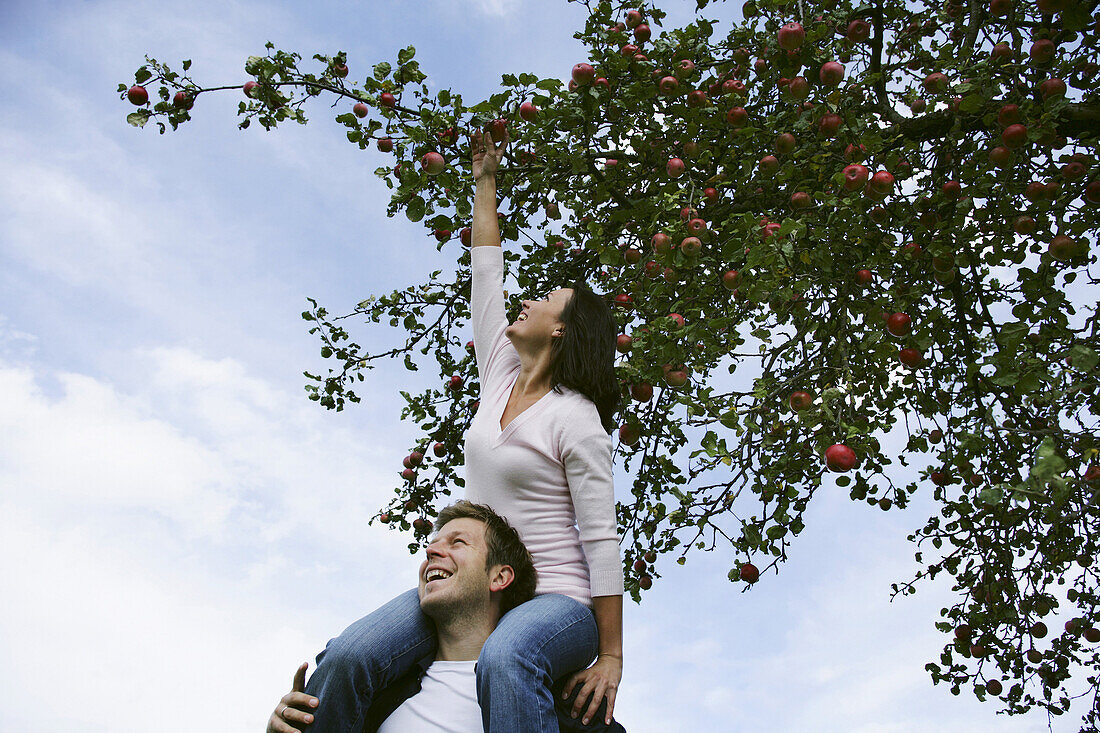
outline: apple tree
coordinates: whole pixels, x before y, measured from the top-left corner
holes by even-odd
[[[619,510],[629,590],[635,599],[654,582],[657,556],[716,550],[730,557],[730,581],[752,584],[783,560],[817,491],[842,492],[883,511],[904,509],[918,491],[930,496],[938,510],[913,533],[918,571],[892,589],[902,596],[942,574],[957,594],[935,622],[946,644],[926,670],[956,694],[965,688],[1012,714],[1038,707],[1062,716],[1074,697],[1087,697],[1086,725],[1096,724],[1100,639],[1100,507],[1097,270],[1100,21],[1094,0],[966,0],[889,2],[751,0],[739,8],[698,0],[695,21],[674,29],[659,6],[590,0],[581,39],[588,58],[562,59],[562,79],[505,73],[496,94],[472,103],[454,89],[429,90],[412,47],[372,66],[339,53],[304,58],[272,47],[245,62],[245,79],[208,87],[150,57],[118,92],[132,104],[130,123],[175,128],[199,112],[204,94],[241,93],[239,128],[306,122],[305,109],[314,97],[332,104],[349,143],[369,153],[392,194],[387,214],[423,223],[446,264],[421,283],[365,299],[350,313],[335,316],[313,299],[304,315],[329,367],[307,375],[309,398],[334,411],[359,400],[354,388],[376,364],[397,356],[412,371],[433,358],[437,386],[405,397],[404,412],[422,431],[378,520],[425,538],[430,516],[460,479],[463,434],[477,407],[477,375],[468,343],[469,230],[472,202],[466,136],[485,127],[513,140],[499,181],[507,266],[525,294],[586,279],[613,299],[622,329],[618,341],[623,399],[615,458],[634,481]],[[405,341],[389,350],[367,350],[353,339],[353,322],[390,323]]]

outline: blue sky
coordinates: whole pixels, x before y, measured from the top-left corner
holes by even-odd
[[[416,427],[400,423],[398,390],[420,386],[397,362],[376,369],[360,391],[364,401],[340,415],[306,401],[301,371],[319,369],[318,345],[299,316],[310,296],[341,313],[367,295],[407,284],[458,255],[452,244],[439,253],[423,228],[384,215],[389,192],[371,173],[386,157],[350,146],[325,103],[311,105],[309,126],[237,131],[235,92],[204,96],[181,131],[163,136],[129,127],[115,90],[148,54],[173,64],[190,57],[195,78],[210,84],[244,83],[243,61],[269,41],[304,56],[345,50],[354,75],[411,43],[431,80],[472,100],[492,93],[502,73],[525,70],[563,78],[585,54],[571,35],[583,20],[583,6],[543,0],[420,0],[416,2],[7,2],[0,5],[0,492],[0,588],[0,685],[11,694],[0,728],[24,731],[259,731],[298,666],[350,622],[412,584],[417,563],[405,550],[408,538],[366,523],[391,492]],[[626,604],[625,671],[616,714],[629,731],[1045,731],[1046,715],[1007,719],[966,693],[957,698],[932,686],[923,668],[945,641],[931,626],[950,597],[946,585],[922,586],[916,596],[889,602],[889,584],[915,572],[908,535],[932,509],[919,499],[906,514],[869,508],[836,489],[819,491],[787,566],[746,593],[724,579],[732,558],[704,554],[670,569],[639,606]],[[360,343],[386,344],[401,336],[381,328],[360,329]],[[673,18],[687,18],[695,3],[676,4]]]

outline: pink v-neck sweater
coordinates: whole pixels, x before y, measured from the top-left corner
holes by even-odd
[[[603,430],[595,404],[579,392],[563,387],[549,392],[501,430],[500,421],[521,367],[518,354],[505,333],[508,325],[503,294],[503,253],[499,246],[472,247],[472,281],[471,304],[475,351],[481,385],[480,406],[466,434],[466,499],[491,506],[515,527],[532,555],[538,575],[537,593],[562,593],[591,607],[591,597],[623,594],[623,579],[616,522],[610,436]]]

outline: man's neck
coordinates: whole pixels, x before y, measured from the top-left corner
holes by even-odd
[[[496,615],[487,611],[482,613],[465,613],[444,621],[436,619],[438,645],[436,661],[465,661],[477,659],[486,640],[495,628],[497,620]]]

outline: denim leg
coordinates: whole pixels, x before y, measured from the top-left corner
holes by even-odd
[[[375,692],[383,689],[414,666],[417,660],[433,651],[436,644],[435,626],[420,610],[417,590],[413,589],[400,595],[350,626],[329,642],[316,658],[317,666],[306,685],[306,692],[316,697],[320,705],[313,711],[316,721],[307,729],[314,733],[348,733],[361,731],[365,715],[373,700]]]
[[[476,668],[479,701],[486,733],[558,733],[559,727],[551,685],[559,678],[584,668],[595,658],[598,648],[598,632],[592,611],[580,602],[560,594],[542,594],[506,613],[483,647]]]

